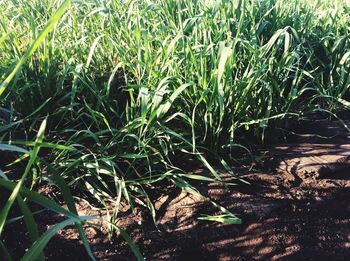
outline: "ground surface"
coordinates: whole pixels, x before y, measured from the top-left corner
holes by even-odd
[[[156,200],[158,231],[147,213],[137,208],[133,213],[126,207],[122,212],[118,224],[125,229],[140,248],[147,260],[330,260],[350,260],[350,138],[345,130],[337,123],[318,121],[312,123],[312,133],[296,129],[297,135],[287,143],[261,148],[261,152],[265,153],[262,168],[244,169],[238,170],[239,175],[252,184],[227,187],[217,184],[197,184],[200,192],[240,216],[244,222],[240,225],[229,225],[196,220],[200,214],[214,214],[215,210],[207,200],[182,192],[176,188],[170,188],[155,196]],[[126,243],[119,237],[110,244],[104,234],[98,227],[88,226],[86,230],[93,250],[99,260],[129,260],[134,258]],[[61,232],[49,244],[46,251],[49,260],[68,258],[72,260],[88,260],[80,243],[76,231],[72,228]],[[86,202],[78,200],[80,213],[86,215],[103,215],[103,213],[93,210]],[[40,222],[43,229],[57,221],[52,215],[41,215]],[[7,235],[7,241],[15,241],[19,234]],[[227,177],[228,181],[236,182],[233,178]]]

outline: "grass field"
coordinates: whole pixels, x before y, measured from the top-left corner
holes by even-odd
[[[0,236],[8,223],[15,222],[19,219],[8,214],[14,204],[19,206],[33,245],[25,255],[23,260],[43,259],[42,250],[56,231],[75,222],[87,250],[90,251],[81,224],[92,217],[78,217],[72,195],[83,195],[100,204],[95,207],[106,208],[112,203],[115,207],[110,216],[110,237],[117,230],[124,236],[139,259],[141,255],[121,228],[115,226],[120,202],[124,201],[131,205],[141,201],[147,206],[154,218],[156,214],[148,193],[157,185],[174,184],[193,193],[197,193],[190,180],[220,180],[219,167],[233,174],[229,163],[249,142],[260,143],[272,142],[280,138],[292,122],[318,111],[338,119],[337,113],[350,108],[350,2],[345,0],[330,1],[232,0],[211,1],[207,0],[142,0],[136,1],[124,0],[53,1],[31,0],[2,0],[0,5],[0,185],[13,193],[4,203],[0,215]],[[30,209],[33,202],[63,215],[68,218],[41,236],[36,228],[35,215]],[[36,187],[48,183],[58,187],[67,203],[69,211],[34,191]],[[203,166],[213,175],[204,176],[191,173],[186,166]],[[227,210],[217,206],[224,212],[223,222],[240,223],[239,219]],[[0,241],[3,251],[11,255],[4,242]]]

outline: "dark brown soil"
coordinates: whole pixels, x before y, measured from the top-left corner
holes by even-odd
[[[164,189],[157,198],[155,205],[157,212],[157,228],[149,215],[142,207],[136,207],[133,212],[127,207],[123,208],[118,223],[131,237],[139,247],[146,260],[350,260],[350,140],[347,132],[336,123],[319,121],[312,123],[314,127],[312,134],[302,131],[289,143],[266,147],[261,149],[266,157],[258,165],[264,168],[236,169],[240,177],[250,182],[250,185],[240,184],[236,186],[225,187],[217,183],[203,184],[195,184],[202,194],[240,216],[244,222],[240,225],[230,225],[197,220],[201,214],[220,214],[205,198],[186,193],[175,187]],[[133,260],[134,258],[128,246],[120,236],[111,242],[106,238],[105,229],[96,224],[85,227],[93,251],[98,260]],[[45,251],[48,260],[89,260],[74,228],[72,227],[60,232],[49,244]],[[80,215],[98,215],[105,219],[104,213],[93,209],[84,200],[77,200]],[[42,230],[55,223],[60,218],[48,213],[39,215],[39,222]],[[22,236],[16,233],[6,234],[7,242],[17,240]],[[224,180],[237,183],[236,178],[226,175]],[[47,194],[48,189],[43,189]]]

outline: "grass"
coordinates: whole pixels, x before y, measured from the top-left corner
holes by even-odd
[[[221,180],[220,172],[216,171],[218,165],[230,172],[229,161],[235,157],[236,148],[242,148],[242,136],[249,137],[256,142],[270,142],[292,121],[316,111],[326,112],[336,116],[337,112],[349,109],[350,67],[350,2],[345,0],[325,1],[238,0],[204,1],[176,0],[132,1],[105,0],[71,1],[8,0],[0,2],[0,106],[0,149],[9,148],[15,153],[22,153],[24,149],[33,148],[17,158],[16,167],[26,163],[29,156],[28,169],[22,177],[34,184],[47,181],[60,187],[70,205],[71,221],[81,225],[70,191],[82,193],[101,202],[100,208],[116,203],[111,215],[110,236],[114,234],[119,204],[122,199],[133,207],[136,199],[144,202],[155,220],[156,213],[148,193],[155,183],[165,184],[172,183],[192,193],[199,193],[191,184],[191,180]],[[7,207],[16,199],[23,203],[21,191],[26,191],[20,179],[16,188],[5,180],[8,166],[3,166],[0,185],[13,189]],[[222,210],[223,215],[205,217],[210,220],[232,223],[241,222],[228,210],[216,205]],[[192,175],[179,162],[189,165],[205,166],[213,176]],[[33,142],[42,121],[46,122],[46,142]],[[37,156],[34,152],[41,147],[45,147],[45,152]],[[28,220],[33,226],[35,216],[28,214]],[[8,219],[4,213],[0,220],[2,225]],[[80,226],[80,235],[85,239]],[[45,244],[39,246],[41,252]]]

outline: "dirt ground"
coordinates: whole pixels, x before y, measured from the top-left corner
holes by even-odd
[[[250,185],[241,184],[237,186],[225,187],[218,183],[196,184],[201,193],[238,215],[242,220],[242,225],[228,225],[196,219],[202,214],[213,214],[218,213],[206,199],[186,193],[174,187],[161,191],[156,195],[157,223],[156,228],[148,212],[138,207],[133,212],[126,207],[121,213],[118,223],[131,237],[139,247],[146,260],[350,260],[350,135],[338,122],[315,121],[307,124],[312,124],[313,133],[295,129],[297,134],[286,143],[259,148],[261,154],[265,155],[259,164],[250,169],[242,168],[236,170],[240,177],[250,182]],[[104,230],[97,226],[85,226],[94,255],[100,260],[133,260],[134,258],[127,244],[119,237],[111,242],[107,240]],[[50,242],[45,251],[48,260],[89,260],[73,227],[62,231]],[[60,218],[46,213],[39,215],[39,223],[43,231]],[[100,211],[93,210],[84,200],[77,200],[81,215],[104,215]],[[9,244],[27,236],[16,233],[6,233],[5,241]],[[238,181],[227,174],[224,180],[232,182]]]

